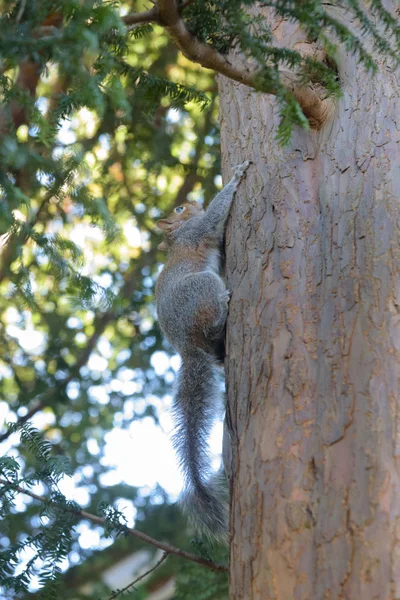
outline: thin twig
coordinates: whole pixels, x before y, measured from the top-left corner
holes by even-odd
[[[20,23],[22,17],[25,10],[26,4],[26,0],[22,0],[21,3],[16,19],[16,23],[19,24],[19,21]]]
[[[165,552],[160,559],[155,565],[140,576],[126,586],[120,590],[118,590],[111,595],[107,600],[113,600],[119,596],[127,591],[144,578],[155,570],[166,560],[168,556],[168,552]]]
[[[224,565],[218,564],[185,551],[163,542],[157,540],[146,534],[135,529],[123,526],[123,532],[127,535],[141,540],[162,550],[166,553],[175,555],[206,567],[213,571],[228,572],[228,567]],[[58,507],[57,503],[43,496],[34,493],[4,479],[0,479],[0,484],[7,486],[36,500],[42,503],[50,503]],[[93,514],[81,509],[76,510],[75,508],[63,507],[65,510],[99,525],[106,526],[106,519]]]

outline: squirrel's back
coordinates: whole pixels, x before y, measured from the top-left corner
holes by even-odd
[[[159,295],[161,287],[167,283],[171,283],[179,282],[179,277],[187,274],[211,270],[218,275],[220,268],[220,259],[221,253],[219,247],[210,242],[202,240],[198,242],[188,243],[185,238],[181,240],[179,236],[173,243],[169,246],[167,260],[165,265],[158,278],[156,285],[156,296]]]

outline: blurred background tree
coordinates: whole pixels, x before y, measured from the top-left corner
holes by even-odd
[[[169,458],[164,466],[166,441],[157,428],[171,429],[168,416],[171,386],[178,363],[163,343],[154,318],[153,283],[163,258],[157,247],[154,220],[190,195],[207,203],[220,184],[216,89],[213,74],[193,65],[179,53],[161,28],[154,37],[148,25],[129,31],[121,19],[130,9],[128,2],[21,2],[0,2],[1,107],[0,112],[0,231],[1,239],[0,296],[0,374],[1,454],[18,461],[18,479],[39,477],[32,489],[45,495],[54,490],[54,472],[50,483],[38,471],[42,466],[35,449],[6,427],[7,422],[30,420],[51,444],[53,456],[68,457],[69,466],[59,465],[61,478],[55,487],[89,511],[97,514],[100,501],[120,507],[131,525],[134,517],[141,529],[155,537],[188,546],[184,523],[167,493],[153,480],[165,470],[164,483],[173,472]],[[0,579],[5,597],[15,597],[14,567],[35,557],[35,544],[28,546],[28,537],[40,534],[53,519],[39,517],[44,507],[20,495],[1,527],[2,567]],[[80,564],[113,541],[103,539],[102,528],[81,520],[63,552],[57,548],[50,560],[58,558],[62,570]],[[96,585],[89,593],[106,593],[97,567],[75,567],[65,577],[66,585],[57,591],[57,597],[75,598],[82,583],[93,580]],[[18,583],[20,593],[36,589],[57,574],[45,572],[45,554]],[[101,569],[143,545],[125,537],[101,552]],[[134,481],[145,481],[148,468],[153,485],[137,488]],[[138,444],[149,434],[147,449],[138,454]],[[168,560],[163,569],[171,574],[178,561]],[[143,420],[145,429],[135,428],[135,420]],[[15,557],[10,551],[19,544]],[[64,469],[73,477],[61,476]]]

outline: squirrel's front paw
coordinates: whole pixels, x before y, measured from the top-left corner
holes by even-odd
[[[239,165],[238,165],[235,167],[233,169],[234,176],[238,178],[238,179],[242,178],[242,177],[249,166],[250,165],[250,161],[246,161]]]

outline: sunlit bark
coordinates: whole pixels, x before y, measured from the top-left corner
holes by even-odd
[[[400,598],[400,393],[400,77],[382,64],[375,79],[365,73],[353,56],[342,54],[338,64],[343,94],[335,114],[319,132],[295,131],[289,146],[282,149],[275,140],[278,118],[276,100],[220,76],[222,154],[225,179],[234,165],[248,158],[254,162],[236,198],[227,234],[227,271],[229,288],[233,291],[227,330],[228,407],[232,429],[231,540],[231,599],[324,600],[392,600]],[[290,44],[302,43],[301,34],[291,26]]]

